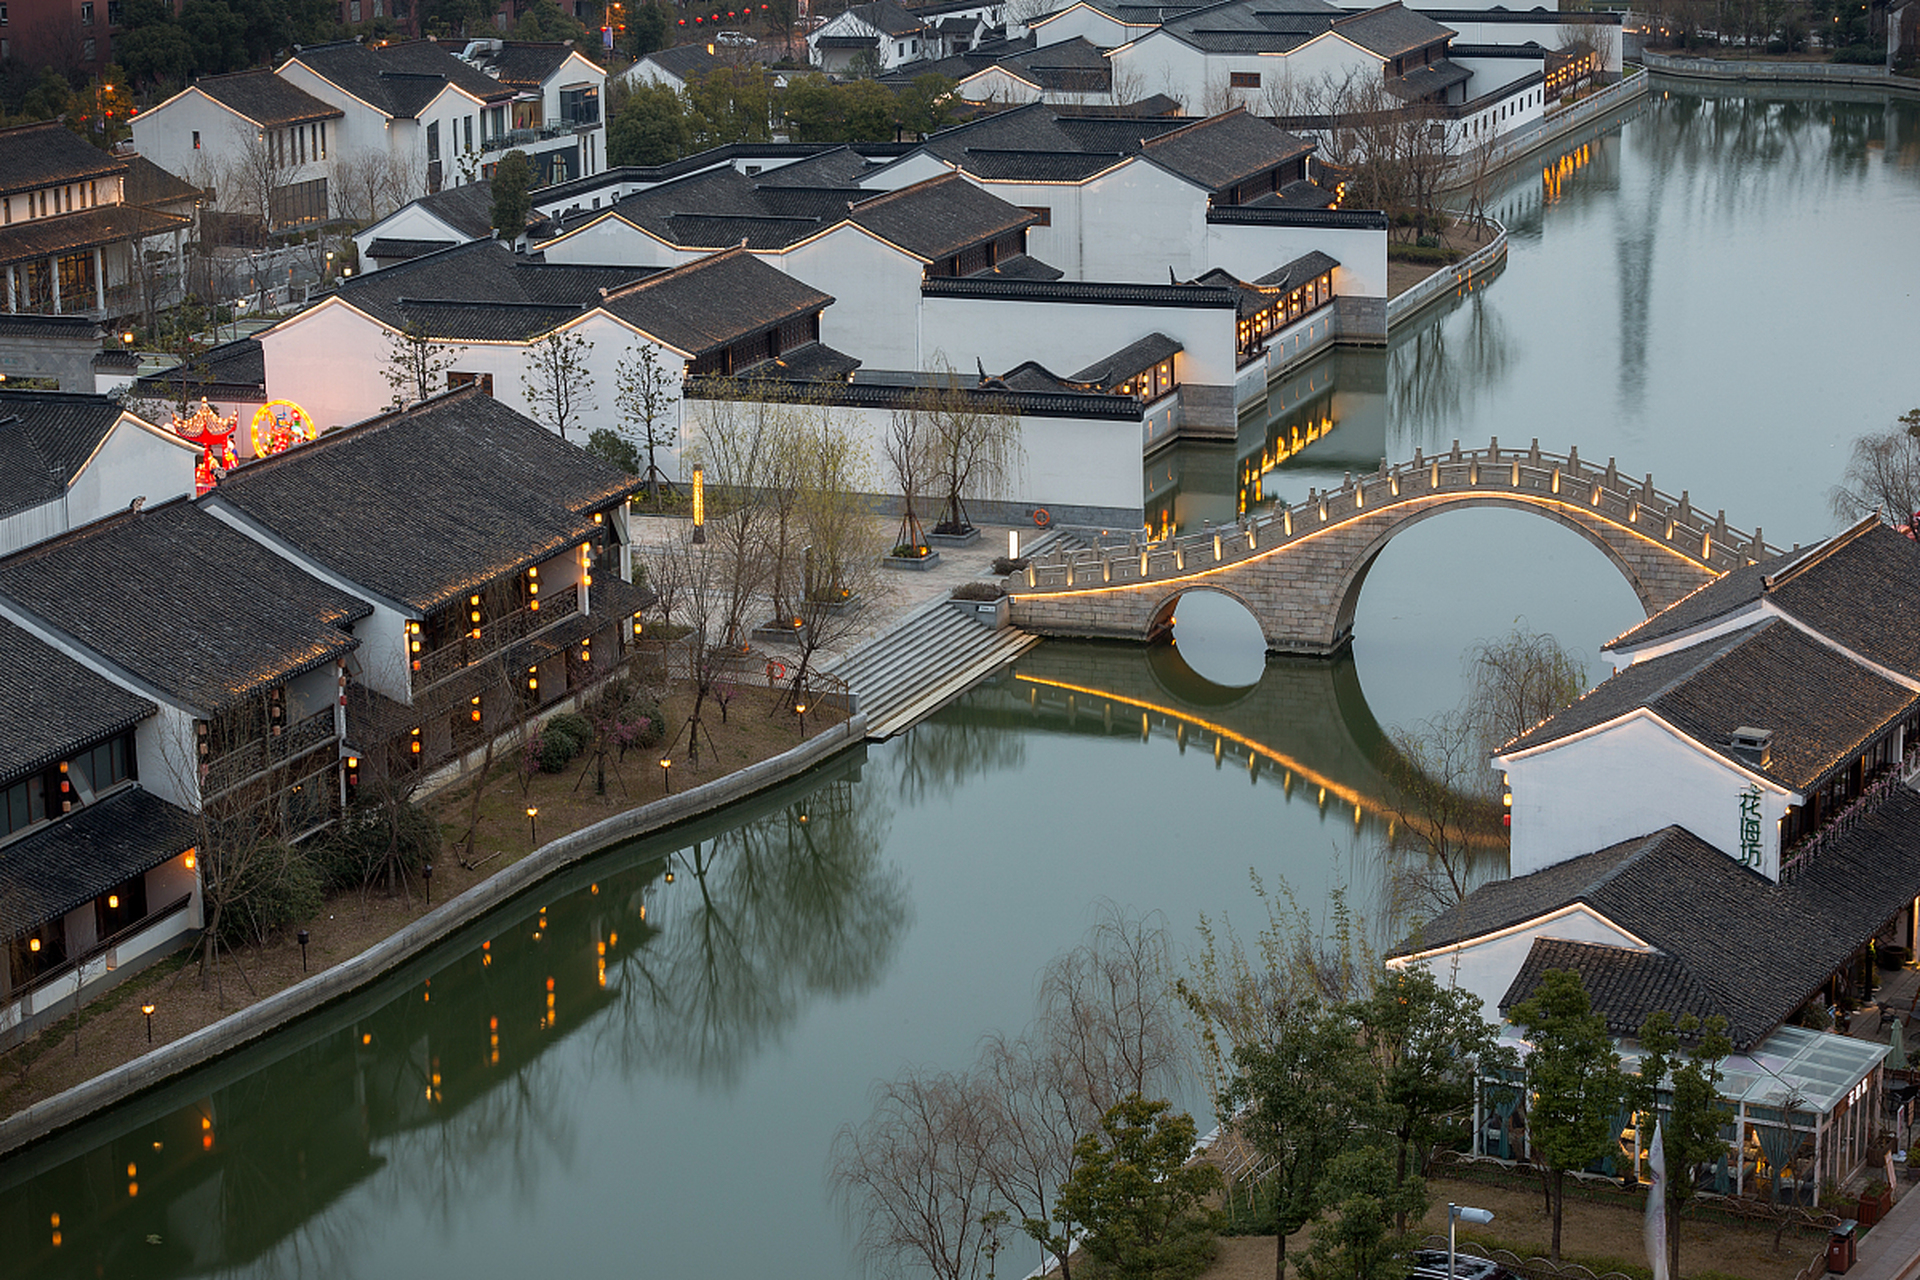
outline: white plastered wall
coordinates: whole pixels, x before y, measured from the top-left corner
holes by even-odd
[[[1741,861],[1742,794],[1751,786],[1759,790],[1761,849],[1754,869],[1771,880],[1779,878],[1779,821],[1793,797],[1775,784],[1758,780],[1687,740],[1645,712],[1636,712],[1610,725],[1523,756],[1496,760],[1506,771],[1513,798],[1510,867],[1516,877],[1676,823],[1736,861]]]
[[[1500,1022],[1498,1003],[1527,959],[1535,940],[1542,938],[1600,944],[1645,951],[1645,945],[1581,903],[1504,932],[1469,940],[1462,944],[1389,960],[1391,968],[1425,965],[1440,983],[1469,991],[1480,998],[1486,1020]]]

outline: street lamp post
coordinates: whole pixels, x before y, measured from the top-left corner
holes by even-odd
[[[662,771],[663,787],[666,794],[671,794],[670,771],[673,762],[670,757],[662,757],[659,762]]]
[[[151,1002],[141,1004],[141,1010],[146,1020],[147,1042],[152,1045],[152,1018],[157,1006]]]
[[[433,864],[427,863],[423,868],[424,893],[426,903],[430,905],[431,901],[431,882],[433,874]]]
[[[1449,1217],[1448,1280],[1454,1280],[1456,1272],[1456,1222],[1461,1219],[1474,1224],[1489,1224],[1494,1218],[1493,1212],[1486,1209],[1460,1205],[1449,1202]]]
[[[530,847],[538,848],[537,833],[537,820],[538,808],[534,806],[528,806],[525,811],[529,822],[530,842]]]
[[[302,953],[302,966],[303,972],[308,972],[308,948],[310,940],[310,932],[306,929],[299,929],[297,933],[297,941]]]

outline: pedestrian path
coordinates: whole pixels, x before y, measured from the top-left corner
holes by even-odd
[[[1848,1280],[1917,1280],[1920,1276],[1920,1198],[1915,1184],[1902,1184],[1902,1192],[1886,1216],[1859,1240],[1856,1264],[1847,1272]]]

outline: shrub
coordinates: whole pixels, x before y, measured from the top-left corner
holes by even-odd
[[[597,732],[588,717],[577,712],[564,712],[551,717],[542,728],[545,735],[561,734],[573,740],[575,754],[584,749],[594,741]]]
[[[320,871],[301,850],[279,843],[266,843],[245,854],[235,854],[229,882],[215,890],[217,896],[224,899],[218,931],[221,944],[230,946],[247,942],[265,943],[273,933],[291,924],[313,918],[325,903]]]
[[[566,733],[548,730],[539,734],[535,740],[537,746],[529,749],[533,752],[540,773],[557,773],[564,769],[579,753],[580,748],[575,739]]]
[[[1402,244],[1390,244],[1388,251],[1389,261],[1422,264],[1447,265],[1457,261],[1466,255],[1462,250],[1452,248]]]
[[[928,548],[918,547],[910,543],[903,543],[895,546],[890,553],[893,557],[915,559],[925,558]]]
[[[1878,66],[1885,63],[1885,49],[1868,44],[1858,44],[1845,46],[1835,50],[1831,56],[1831,62],[1839,64],[1866,65]]]
[[[361,803],[350,809],[332,829],[306,846],[308,854],[328,891],[364,888],[392,870],[415,874],[439,853],[444,839],[440,826],[422,807],[402,800],[392,805]]]
[[[1416,241],[1416,246],[1422,248],[1437,248],[1441,247],[1441,241],[1437,236],[1429,235],[1420,235]]]
[[[1026,569],[1031,561],[1026,557],[1011,558],[1004,556],[999,556],[993,561],[992,570],[996,575],[1005,575]]]
[[[972,580],[959,585],[952,590],[951,598],[966,601],[995,601],[1005,594],[1003,586],[996,582],[981,580]]]
[[[637,447],[629,440],[608,428],[599,428],[590,432],[585,448],[587,452],[619,468],[631,476],[640,474],[642,466]]]

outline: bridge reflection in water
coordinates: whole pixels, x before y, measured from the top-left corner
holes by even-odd
[[[1277,786],[1286,802],[1313,803],[1325,819],[1338,819],[1383,841],[1393,833],[1399,799],[1393,781],[1399,753],[1368,707],[1351,653],[1330,660],[1269,657],[1258,683],[1236,689],[1214,684],[1191,670],[1173,644],[1132,645],[1050,640],[1017,659],[1005,674],[982,685],[941,715],[936,723],[1140,739],[1172,746],[1179,754],[1246,771],[1250,783]],[[1504,841],[1486,841],[1472,871],[1473,883],[1506,875]],[[1178,788],[1177,774],[1169,774],[1169,788]]]

